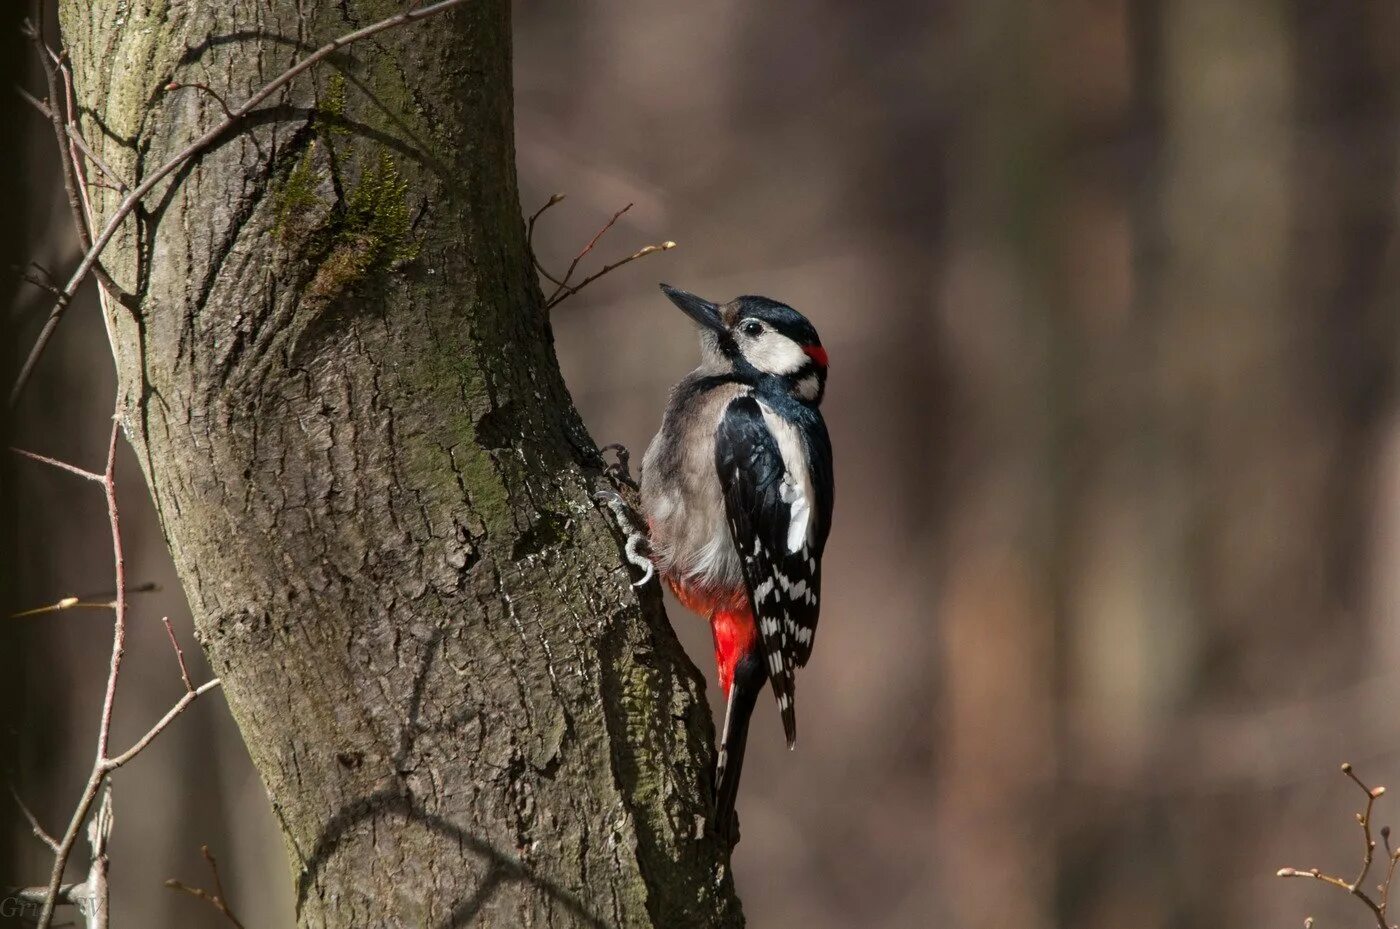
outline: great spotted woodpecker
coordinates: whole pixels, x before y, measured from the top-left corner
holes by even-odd
[[[702,363],[674,388],[659,431],[646,452],[641,475],[641,505],[648,524],[653,563],[681,602],[710,621],[720,684],[728,702],[716,769],[716,828],[721,835],[730,836],[750,717],[766,679],[772,685],[790,749],[796,743],[794,676],[811,655],[820,606],[821,559],[831,524],[834,486],[830,440],[819,408],[826,385],[828,357],[811,322],[791,307],[760,296],[741,296],[721,306],[663,284],[664,294],[699,325]]]

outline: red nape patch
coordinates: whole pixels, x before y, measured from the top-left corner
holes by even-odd
[[[721,610],[714,613],[711,620],[720,685],[724,697],[728,699],[736,665],[739,659],[755,649],[757,642],[757,625],[750,609],[745,606],[737,610]]]
[[[819,345],[809,345],[803,347],[803,351],[819,365],[824,368],[828,367],[828,355],[825,349]]]

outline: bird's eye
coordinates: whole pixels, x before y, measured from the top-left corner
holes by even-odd
[[[763,330],[762,324],[753,320],[749,320],[742,324],[741,331],[746,335],[752,337],[756,337],[762,334]]]

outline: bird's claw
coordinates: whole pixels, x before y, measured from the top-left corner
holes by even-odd
[[[628,562],[644,572],[642,577],[631,585],[637,588],[643,587],[651,581],[655,575],[655,569],[650,559],[641,549],[649,543],[646,534],[636,529],[632,511],[621,495],[612,490],[595,492],[594,499],[607,505],[625,536],[624,552]]]
[[[604,452],[613,451],[617,459],[615,463],[607,464],[605,459],[605,472],[616,482],[635,490],[640,489],[630,473],[630,452],[622,443],[613,443],[599,448],[600,458]]]

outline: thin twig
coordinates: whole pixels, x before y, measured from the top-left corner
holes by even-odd
[[[115,609],[116,603],[112,592],[79,596],[67,596],[52,604],[32,608],[10,614],[9,619],[17,619],[72,609],[110,610]],[[154,582],[147,582],[127,589],[127,595],[156,591],[161,588]]]
[[[101,715],[94,763],[80,800],[56,853],[49,884],[49,895],[44,904],[38,923],[38,929],[48,929],[58,900],[58,891],[66,865],[83,824],[104,780],[113,709],[125,644],[125,580],[124,559],[114,487],[116,447],[120,424],[119,418],[114,412],[105,469],[100,479],[106,501],[113,546],[116,601],[111,656]]]
[[[35,887],[18,888],[11,893],[13,897],[23,902],[36,904],[42,902],[48,892],[48,887]],[[60,896],[63,902],[70,903],[74,902],[76,893],[80,891],[81,885],[71,883],[62,885],[60,889]]]
[[[566,199],[566,195],[559,193],[555,193],[533,214],[529,218],[527,224],[527,239],[532,235],[536,222],[544,212]]]
[[[122,223],[142,200],[157,184],[215,141],[263,101],[310,68],[348,45],[386,30],[429,17],[461,4],[467,0],[440,0],[435,3],[402,12],[333,40],[279,75],[236,108],[220,123],[199,136],[158,168],[125,196],[94,240],[53,306],[11,389],[7,403],[14,406],[79,286],[90,272]]]
[[[541,275],[557,287],[545,300],[544,306],[547,311],[581,290],[590,283],[630,262],[654,253],[675,248],[677,243],[670,241],[646,246],[618,261],[608,265],[574,285],[569,283],[580,262],[591,252],[601,239],[634,204],[629,203],[613,215],[573,259],[562,277],[554,277],[537,258],[533,245],[533,238],[536,222],[544,212],[564,199],[564,194],[555,194],[531,216],[527,223],[527,245],[533,265]]]
[[[182,713],[201,696],[220,685],[220,679],[214,678],[182,696],[160,720],[128,750],[112,758],[101,758],[94,766],[68,828],[55,853],[54,874],[58,875],[58,883],[51,878],[38,924],[39,929],[50,929],[54,906],[64,899],[60,893],[62,875],[82,826],[108,775],[131,761],[143,751]]]
[[[551,282],[562,286],[562,282],[553,277],[543,266],[536,256],[533,245],[533,238],[536,222],[547,210],[566,199],[563,193],[554,193],[548,201],[529,217],[527,224],[527,250],[529,251],[532,263],[538,272]]]
[[[1379,908],[1383,917],[1389,912],[1390,893],[1395,877],[1397,865],[1400,861],[1400,850],[1391,850],[1389,842],[1389,827],[1383,827],[1382,833],[1389,862],[1385,879],[1380,886],[1381,897]]]
[[[668,241],[655,245],[648,245],[634,253],[610,265],[606,265],[596,273],[585,278],[576,285],[569,288],[560,296],[546,303],[546,309],[552,308],[599,278],[633,261],[654,253],[669,250],[676,247],[676,243],[672,241]]]
[[[1356,818],[1363,831],[1364,851],[1363,864],[1359,875],[1352,883],[1352,887],[1359,887],[1363,885],[1372,864],[1376,844],[1371,833],[1371,816],[1375,800],[1386,792],[1384,787],[1371,788],[1362,782],[1348,763],[1342,766],[1343,773],[1356,784],[1366,794],[1367,800],[1364,812],[1357,814]]]
[[[63,836],[58,842],[46,895],[37,925],[39,929],[50,929],[55,908],[61,900],[62,877],[84,823],[110,774],[136,757],[192,703],[200,696],[219,684],[218,678],[186,693],[148,732],[126,751],[114,756],[109,754],[110,737],[116,694],[125,647],[127,594],[124,557],[115,487],[116,450],[120,429],[120,417],[114,413],[109,439],[104,473],[99,477],[106,503],[112,539],[115,591],[113,636],[110,663],[100,719],[95,757],[89,777]],[[68,465],[69,470],[82,471]]]
[[[20,808],[30,825],[34,836],[49,847],[51,851],[57,852],[59,844],[42,826],[35,815],[23,801],[15,787],[11,784],[9,788],[14,800]]]
[[[1375,801],[1386,792],[1384,787],[1371,788],[1359,779],[1350,764],[1346,763],[1341,766],[1342,773],[1351,780],[1366,794],[1367,803],[1364,811],[1356,814],[1356,819],[1362,830],[1365,847],[1361,870],[1356,880],[1349,882],[1343,878],[1324,873],[1319,868],[1301,869],[1288,867],[1277,870],[1277,876],[1287,878],[1310,878],[1341,889],[1358,898],[1370,911],[1376,922],[1378,929],[1395,929],[1387,920],[1386,912],[1388,905],[1390,887],[1396,870],[1397,855],[1389,850],[1389,829],[1383,829],[1382,833],[1390,859],[1386,881],[1379,888],[1382,899],[1379,903],[1368,894],[1363,885],[1372,863],[1376,845],[1371,832],[1371,820]]]
[[[69,139],[98,170],[106,179],[106,185],[123,193],[127,192],[129,187],[111,167],[99,156],[90,147],[74,123],[70,123],[65,126],[65,131]],[[15,87],[17,93],[46,119],[50,119],[52,111],[48,105],[21,87]]]
[[[162,618],[162,622],[167,632],[169,640],[177,659],[182,680],[188,693],[194,690],[186,665],[182,649],[179,644],[168,616]]]
[[[216,860],[210,851],[207,845],[201,845],[201,852],[210,868],[214,882],[215,891],[219,898],[226,901],[227,897],[226,893],[223,887]]]
[[[45,893],[42,909],[37,925],[38,929],[49,929],[56,905],[65,899],[61,893],[62,876],[83,824],[101,787],[103,776],[99,766],[95,765],[84,788],[72,817],[55,853],[55,860],[50,880]]]
[[[18,269],[22,280],[45,291],[54,296],[59,296],[62,292],[57,284],[53,283],[51,275],[35,262],[31,262],[32,266],[44,272],[46,278],[40,278],[30,273],[27,267],[13,266]]]
[[[125,646],[126,620],[126,593],[124,551],[122,543],[114,481],[117,443],[120,429],[120,415],[113,413],[106,464],[102,482],[111,531],[116,597],[113,641],[107,685],[103,703],[97,747],[97,760],[100,764],[107,754],[118,679]]]
[[[10,451],[37,462],[63,470],[82,478],[99,483],[104,481],[103,475],[95,473],[57,459],[42,455],[12,446]]]
[[[127,764],[143,751],[182,713],[200,697],[222,684],[220,678],[214,678],[188,691],[167,711],[165,715],[126,751],[107,759],[103,766],[105,774],[113,771]]]
[[[231,909],[222,883],[216,860],[206,844],[200,850],[210,868],[215,889],[213,894],[201,888],[191,886],[174,879],[168,879],[164,884],[169,888],[183,892],[209,903],[222,913],[230,923],[238,929],[244,929],[243,925]]]
[[[629,203],[613,215],[574,258],[571,262],[556,290],[545,302],[546,308],[552,307],[560,298],[560,293],[567,289],[567,283],[571,278],[579,263],[596,245],[607,232],[613,227],[620,217],[629,211],[634,204]]]
[[[62,58],[50,49],[44,36],[45,16],[39,15],[37,25],[29,30],[30,37],[37,47],[47,85],[49,120],[60,149],[67,148],[70,154],[60,160],[64,185],[80,244],[86,250],[90,250],[92,245],[85,191],[81,190],[80,161],[76,158],[67,126],[72,126],[71,116],[66,119],[67,107],[61,113],[59,105],[60,94],[59,87],[60,79],[71,89],[71,82]],[[98,262],[94,261],[92,270],[102,286],[119,298],[127,296]]]
[[[70,596],[62,599],[53,604],[28,609],[10,614],[9,618],[18,619],[53,612],[57,612],[77,608],[109,609],[109,605],[105,603],[85,603],[76,597]]]
[[[95,601],[101,599],[110,601],[106,606],[114,606],[116,593],[112,590],[106,590],[95,592],[90,592],[80,595],[80,599],[84,601]],[[161,590],[160,585],[153,581],[149,581],[133,586],[126,587],[126,595],[149,593]]]

